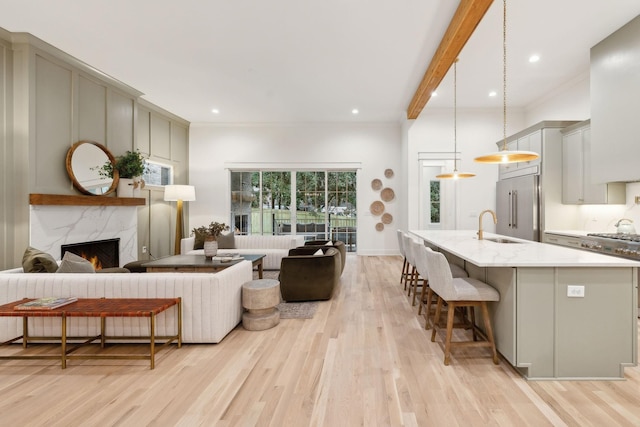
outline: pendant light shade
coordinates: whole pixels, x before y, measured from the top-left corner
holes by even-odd
[[[472,173],[458,172],[457,167],[457,66],[458,58],[454,62],[454,171],[450,173],[445,173],[437,175],[436,174],[436,178],[441,179],[455,179],[470,178],[476,175]]]
[[[514,163],[531,161],[539,158],[539,154],[531,151],[508,150],[507,145],[506,127],[507,123],[506,108],[506,80],[507,68],[506,27],[506,0],[503,0],[503,145],[500,151],[481,156],[474,159],[475,162],[489,164],[495,164]]]
[[[500,151],[491,153],[475,158],[474,161],[478,163],[495,164],[514,163],[531,161],[540,157],[537,153],[529,151],[514,151],[504,148]]]

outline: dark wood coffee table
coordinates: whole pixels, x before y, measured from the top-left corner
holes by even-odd
[[[1,344],[10,344],[22,339],[23,348],[27,348],[29,343],[59,341],[61,345],[60,355],[33,354],[1,355],[0,359],[60,359],[62,368],[66,368],[66,362],[70,359],[148,359],[150,363],[150,369],[155,369],[156,339],[164,340],[160,347],[166,346],[175,341],[180,348],[182,343],[182,312],[181,297],[176,298],[83,298],[69,304],[53,309],[18,310],[13,308],[32,299],[25,299],[16,301],[0,306],[0,317],[23,317],[23,334]],[[105,346],[105,340],[142,339],[149,340],[149,354],[72,354],[73,350],[99,339],[101,348]],[[106,317],[148,317],[150,334],[146,336],[123,337],[117,336],[106,336]],[[28,317],[56,317],[61,318],[61,337],[36,337],[29,335],[28,322]],[[100,335],[92,337],[68,337],[67,332],[67,319],[71,317],[91,317],[100,318]],[[155,332],[155,319],[156,315],[174,306],[177,310],[177,316],[176,335],[168,336],[157,336]],[[69,340],[81,340],[82,342],[68,347]]]
[[[251,261],[253,267],[258,267],[259,278],[263,279],[263,260],[266,255],[262,254],[242,254],[239,258],[224,262],[215,259],[208,259],[203,255],[180,255],[170,256],[142,264],[142,267],[145,267],[147,272],[217,272],[236,264],[244,260]]]

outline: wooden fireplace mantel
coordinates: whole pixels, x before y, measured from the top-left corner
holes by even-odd
[[[29,195],[29,201],[30,205],[48,205],[71,206],[144,206],[146,203],[146,199],[142,198],[130,198],[118,197],[96,196],[70,195],[46,194],[32,194]]]

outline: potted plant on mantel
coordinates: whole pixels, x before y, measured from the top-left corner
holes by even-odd
[[[145,159],[139,151],[140,150],[132,151],[127,150],[125,154],[115,158],[115,163],[107,162],[101,167],[99,172],[101,176],[112,178],[114,177],[114,171],[117,171],[119,178],[117,192],[118,197],[138,197],[140,190],[145,187],[145,182],[141,177],[145,171]]]
[[[210,259],[217,254],[218,246],[217,237],[224,231],[229,230],[229,226],[223,223],[216,222],[212,222],[207,226],[201,226],[193,229],[192,232],[196,238],[196,242],[199,238],[204,240],[203,246],[205,258]]]

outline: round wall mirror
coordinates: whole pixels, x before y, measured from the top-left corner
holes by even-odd
[[[107,162],[115,163],[115,158],[105,146],[99,143],[92,141],[79,141],[72,146],[67,153],[66,162],[67,173],[72,181],[75,188],[84,194],[91,195],[105,195],[114,192],[117,186],[118,180],[118,174],[115,170],[113,178],[101,176],[100,171],[101,167]]]

